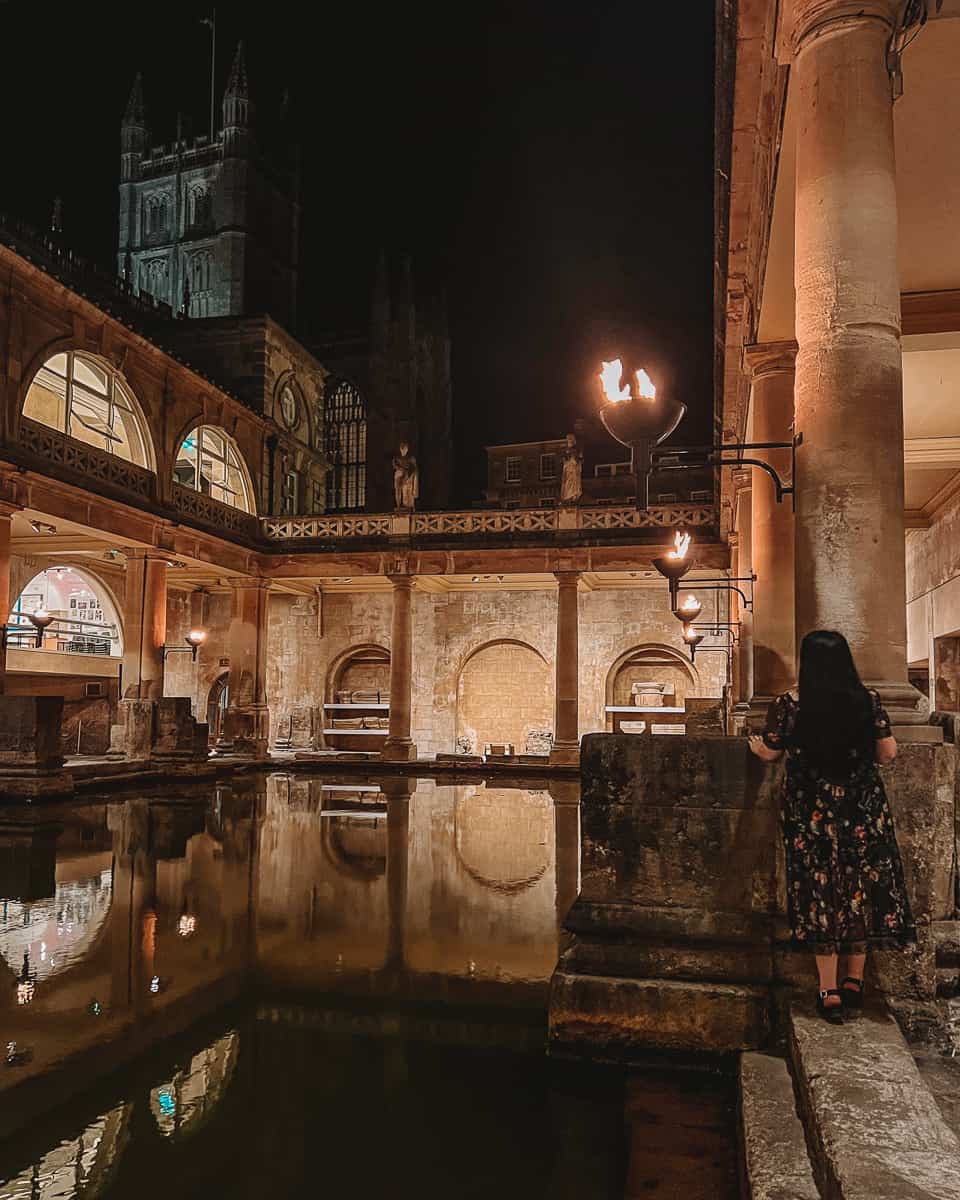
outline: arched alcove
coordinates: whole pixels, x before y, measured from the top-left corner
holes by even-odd
[[[554,718],[554,683],[549,665],[538,651],[524,642],[502,639],[478,647],[467,657],[459,673],[457,688],[456,748],[462,752],[481,753],[488,744],[510,744],[516,753],[537,753],[548,749]]]
[[[632,706],[634,685],[659,684],[667,688],[662,700],[665,706],[683,708],[686,697],[700,694],[700,681],[696,667],[674,648],[658,644],[647,644],[633,647],[618,657],[608,672],[605,691],[607,706]]]
[[[256,512],[254,490],[248,469],[234,440],[222,428],[206,425],[198,425],[189,432],[180,444],[174,466],[174,479],[177,483],[230,506],[252,514]]]
[[[328,862],[340,873],[365,882],[371,882],[385,875],[387,867],[387,818],[370,819],[350,816],[329,816],[322,821],[321,832],[323,853]]]
[[[336,658],[329,668],[326,691],[329,703],[348,703],[354,694],[378,693],[384,703],[388,702],[390,681],[390,652],[380,645],[369,643],[351,647]]]
[[[151,471],[156,471],[156,458],[147,423],[137,398],[120,373],[103,359],[74,350],[64,350],[49,357],[36,372],[24,397],[23,416]]]

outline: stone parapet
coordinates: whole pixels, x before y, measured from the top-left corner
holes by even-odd
[[[0,697],[0,794],[13,799],[31,799],[68,794],[73,790],[73,782],[63,769],[61,742],[63,699],[57,696],[4,696]]]

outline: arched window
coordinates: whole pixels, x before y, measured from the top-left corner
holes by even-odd
[[[209,222],[211,215],[211,205],[209,191],[204,187],[199,185],[192,188],[189,193],[188,204],[188,223],[192,226],[203,226]]]
[[[28,615],[38,609],[46,609],[54,619],[43,633],[41,650],[120,657],[123,652],[119,615],[109,594],[94,578],[70,566],[48,567],[37,574],[27,583],[14,603],[8,618],[8,645],[18,649],[36,649],[36,631]]]
[[[151,235],[158,235],[166,232],[168,225],[168,207],[166,194],[156,194],[148,198],[146,215],[147,219],[147,232]]]
[[[146,430],[146,423],[137,401],[117,372],[103,361],[81,353],[71,351],[57,354],[47,360],[34,377],[24,402],[23,416],[151,470],[155,470],[152,445]]]
[[[191,431],[180,446],[174,469],[174,477],[177,482],[221,502],[250,513],[255,513],[252,488],[246,469],[232,440],[222,429],[206,426],[198,426]]]
[[[333,510],[363,509],[365,502],[366,446],[366,424],[365,405],[359,390],[344,379],[335,386],[328,400],[325,412],[326,448],[332,466],[328,474],[327,508]]]

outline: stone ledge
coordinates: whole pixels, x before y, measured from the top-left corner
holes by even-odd
[[[792,1080],[784,1059],[749,1051],[741,1056],[739,1073],[741,1137],[743,1161],[744,1195],[748,1200],[821,1200],[808,1156],[803,1127],[797,1112]]]
[[[960,1200],[960,1142],[945,1123],[936,1102],[922,1080],[911,1053],[894,1021],[884,1014],[868,1013],[860,1020],[836,1028],[795,1007],[790,1011],[790,1040],[801,1108],[810,1137],[816,1175],[824,1200]]]

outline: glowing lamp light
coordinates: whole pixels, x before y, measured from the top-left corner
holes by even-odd
[[[16,996],[17,994],[17,1004],[23,1006],[28,1004],[33,1000],[35,992],[35,983],[31,980],[22,980],[17,982]]]
[[[195,934],[197,926],[197,919],[195,915],[185,913],[178,919],[177,931],[179,936],[183,938],[188,938]]]
[[[205,641],[208,635],[207,629],[197,628],[191,630],[185,637],[187,644],[193,649],[198,649]]]
[[[677,617],[681,619],[685,624],[689,624],[696,620],[702,610],[702,605],[695,595],[689,593],[680,605],[676,612]]]
[[[691,535],[685,531],[677,530],[674,535],[674,541],[672,549],[665,554],[653,560],[653,565],[659,573],[669,581],[671,588],[671,593],[675,595],[679,580],[688,573],[694,564],[689,555],[691,544]]]
[[[149,985],[149,990],[151,994],[158,994],[160,991],[160,980],[159,976],[153,976]]]

